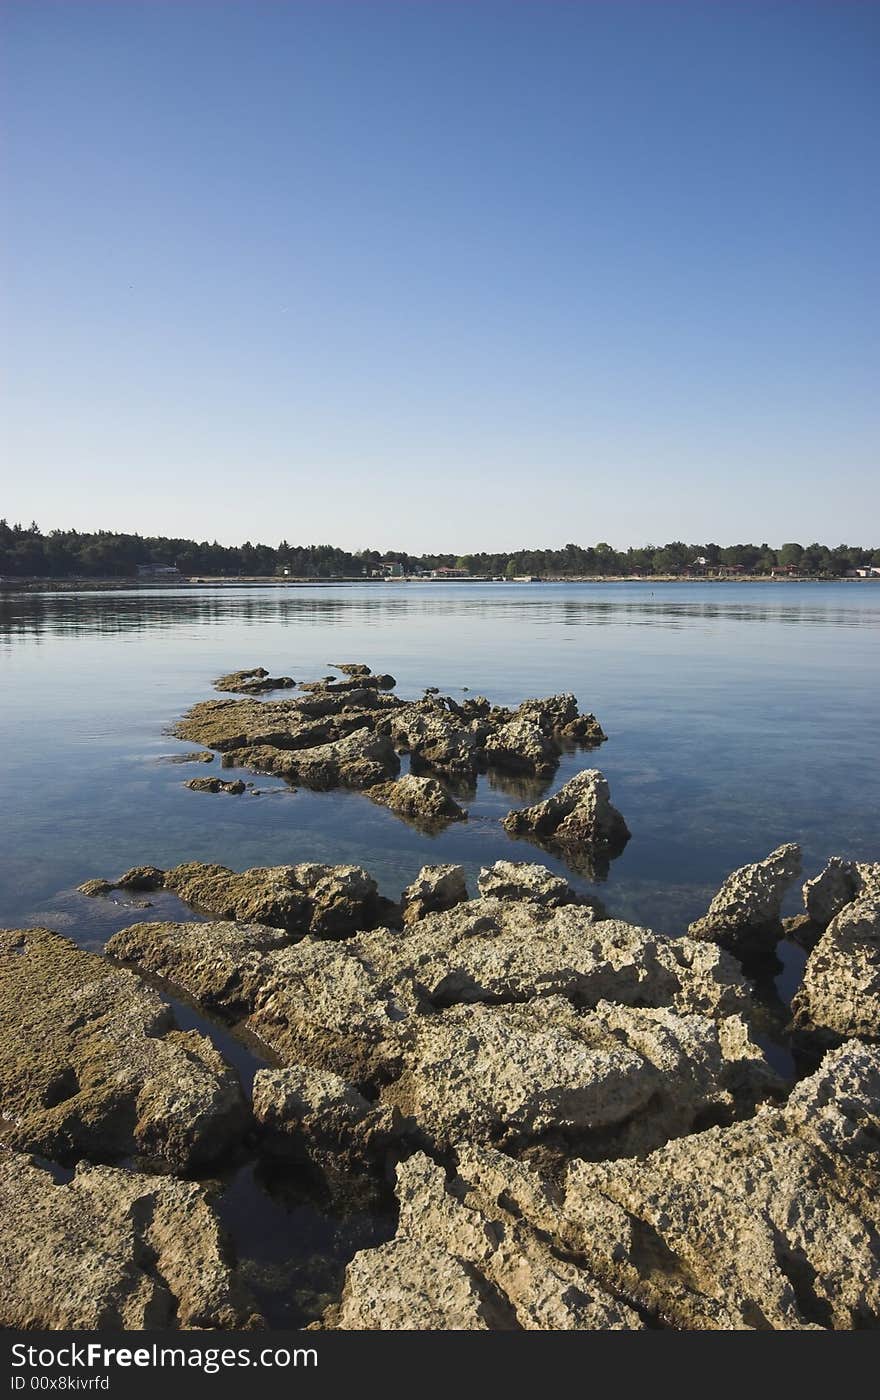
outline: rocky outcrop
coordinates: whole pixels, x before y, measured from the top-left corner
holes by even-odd
[[[394,1076],[402,1064],[403,1032],[410,1020],[459,1004],[526,1002],[564,996],[573,1007],[590,1010],[605,1000],[717,1017],[750,1012],[749,990],[733,958],[712,945],[686,939],[668,940],[620,921],[594,921],[590,910],[572,905],[549,909],[536,902],[481,899],[457,903],[447,911],[411,916],[402,934],[381,927],[338,942],[308,937],[295,944],[274,941],[273,931],[231,922],[204,924],[137,924],[110,939],[108,952],[169,979],[209,1006],[246,1021],[283,1061],[327,1069],[361,1086]],[[460,888],[457,873],[451,873],[447,896]]]
[[[135,977],[46,929],[0,931],[0,1116],[3,1142],[59,1160],[74,1160],[82,1155],[105,1161],[136,1154],[162,1160],[175,1169],[187,1170],[219,1157],[242,1135],[248,1116],[237,1077],[205,1037],[177,1029],[171,1009]]]
[[[193,908],[221,919],[266,924],[284,929],[295,936],[309,933],[321,937],[344,937],[359,929],[373,927],[384,910],[374,880],[359,866],[332,866],[315,863],[249,869],[240,874],[222,866],[190,861],[165,873],[164,886]]]
[[[842,1329],[876,1327],[880,1318],[880,1057],[879,1050],[854,1042],[826,1056],[817,1073],[799,1084],[784,1107],[764,1107],[750,1120],[680,1138],[644,1159],[596,1163],[577,1161],[568,1167],[564,1204],[566,1244],[607,1287],[623,1293],[666,1325],[686,1329]]]
[[[468,899],[463,867],[453,864],[439,864],[422,867],[416,878],[403,892],[401,902],[403,923],[408,924],[415,923],[427,914],[446,910]]]
[[[833,855],[821,873],[803,885],[804,909],[814,925],[824,928],[852,901],[863,898],[880,898],[880,862],[854,862]]]
[[[604,912],[601,902],[593,896],[581,895],[561,877],[553,874],[547,867],[537,864],[499,860],[490,867],[482,867],[478,879],[478,889],[481,897],[518,901],[532,901],[547,907],[557,907],[568,904],[578,904],[593,910],[594,916],[601,916]]]
[[[349,1330],[558,1330],[639,1329],[642,1324],[636,1311],[604,1289],[589,1273],[563,1256],[525,1216],[508,1184],[517,1171],[516,1164],[491,1151],[472,1150],[461,1155],[457,1179],[448,1184],[443,1170],[422,1153],[414,1156],[397,1168],[397,1190],[400,1212],[397,1234],[387,1244],[357,1254],[348,1266],[341,1302],[328,1313],[324,1326]],[[532,1199],[542,1190],[536,1178]],[[548,1202],[544,1214],[554,1214]]]
[[[241,694],[256,694],[283,689],[291,689],[297,684],[290,676],[272,677],[265,668],[260,667],[247,670],[232,672],[217,678],[213,683],[216,690]]]
[[[246,784],[241,780],[225,781],[215,777],[208,778],[194,778],[187,781],[183,784],[189,790],[213,793],[213,794],[224,793],[232,795],[241,795],[246,791]]]
[[[829,1033],[833,1036],[880,1039],[880,902],[879,898],[862,898],[846,903],[833,919],[808,958],[802,982],[792,1003],[795,1027],[801,1031]]]
[[[224,762],[236,767],[246,767],[258,772],[278,774],[290,783],[297,783],[315,790],[329,790],[341,787],[360,789],[371,788],[398,773],[400,765],[397,755],[389,740],[367,728],[358,728],[352,733],[328,743],[303,748],[289,749],[260,744],[241,750],[230,750],[224,756]]]
[[[0,1326],[17,1329],[68,1330],[203,1328],[237,1329],[259,1326],[263,1323],[237,1279],[219,1223],[203,1189],[194,1183],[111,1168],[81,1165],[70,1182],[57,1185],[50,1172],[24,1154],[0,1150],[0,1277]]]
[[[622,815],[611,803],[607,780],[599,770],[583,770],[548,799],[536,805],[509,813],[502,824],[510,835],[525,838],[565,856],[573,866],[599,879],[608,872],[609,861],[621,853],[630,834]]]
[[[689,937],[716,942],[742,958],[771,953],[782,936],[781,909],[784,896],[801,872],[801,850],[797,844],[787,844],[776,849],[763,861],[741,867],[730,874],[712,901],[706,914],[689,926]]]
[[[381,1093],[381,1103],[393,1105],[417,1123],[434,1149],[446,1150],[459,1141],[491,1143],[517,1153],[538,1146],[542,1153],[618,1156],[649,1151],[712,1116],[717,1122],[753,1109],[756,1103],[781,1087],[741,1021],[731,1017],[720,1023],[703,1016],[682,1016],[669,1010],[634,1009],[603,1002],[592,1012],[579,1013],[565,999],[552,997],[520,1006],[455,1006],[441,1015],[413,1017],[401,1033],[402,1071]]]
[[[294,1161],[315,1163],[335,1173],[356,1171],[366,1165],[384,1165],[390,1153],[401,1145],[406,1124],[396,1108],[372,1104],[351,1084],[332,1073],[299,1065],[287,1068],[259,1070],[254,1080],[253,1114],[262,1132],[262,1145],[273,1154]]]
[[[373,801],[388,808],[399,815],[417,824],[430,828],[441,828],[450,822],[467,819],[467,813],[446,791],[437,779],[407,774],[396,780],[378,784],[367,789],[367,796]]]

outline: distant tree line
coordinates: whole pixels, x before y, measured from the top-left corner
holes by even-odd
[[[136,576],[140,565],[175,566],[187,577],[263,577],[286,573],[293,578],[359,577],[379,570],[382,564],[400,563],[406,573],[452,566],[479,577],[553,576],[572,577],[687,574],[728,570],[760,575],[779,569],[810,577],[842,577],[855,568],[880,565],[880,549],[841,545],[785,543],[778,549],[765,544],[687,544],[681,541],[617,551],[605,542],[590,546],[568,544],[564,548],[491,553],[414,555],[401,551],[361,550],[353,553],[330,545],[293,546],[284,539],[276,546],[246,542],[240,546],[103,531],[52,530],[45,535],[34,521],[27,527],[0,519],[0,578],[126,578]]]

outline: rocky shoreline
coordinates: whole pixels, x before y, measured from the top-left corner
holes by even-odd
[[[783,920],[783,901],[802,873],[799,847],[789,844],[730,874],[702,917],[673,939],[623,921],[539,863],[497,860],[470,890],[460,865],[426,865],[396,899],[385,898],[365,868],[308,863],[243,870],[196,861],[85,880],[83,898],[162,890],[179,905],[180,917],[131,924],[97,954],[44,927],[0,933],[0,1324],[14,1328],[252,1328],[266,1325],[219,1220],[213,1178],[244,1153],[285,1170],[306,1169],[338,1193],[394,1186],[398,1219],[392,1237],[351,1257],[340,1293],[310,1325],[331,1329],[850,1329],[880,1324],[880,865],[835,859],[803,886],[803,914]],[[485,771],[551,780],[563,753],[603,742],[600,724],[568,695],[525,701],[513,711],[480,698],[399,700],[392,679],[349,662],[285,701],[244,696],[194,705],[175,732],[228,763],[323,789],[346,785],[426,828],[468,818],[458,801]],[[509,813],[504,829],[562,857],[574,871],[601,872],[631,835],[598,769],[585,769],[542,802]],[[155,980],[178,989],[211,1020],[266,1047],[251,1095],[207,1035],[179,1027]],[[805,946],[806,970],[785,1025],[763,997],[761,972],[784,936]],[[797,1073],[783,1078],[768,1055],[768,1031],[792,1048]],[[224,690],[267,679],[259,669],[220,678]]]

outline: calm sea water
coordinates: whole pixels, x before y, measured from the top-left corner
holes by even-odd
[[[425,862],[458,861],[474,880],[480,867],[501,857],[538,860],[566,874],[563,864],[505,835],[499,821],[523,795],[481,779],[469,821],[430,838],[357,794],[291,792],[269,777],[257,780],[258,797],[197,794],[182,787],[184,778],[218,769],[172,765],[166,757],[189,748],[163,732],[193,701],[215,696],[210,680],[223,671],[259,665],[300,680],[324,675],[330,662],[362,661],[398,677],[398,694],[415,697],[429,684],[454,695],[467,689],[503,703],[569,689],[597,715],[610,738],[597,752],[566,755],[550,789],[586,765],[602,768],[633,835],[599,891],[611,912],[674,935],[702,911],[727,871],[791,839],[803,844],[806,874],[816,872],[831,853],[876,859],[880,853],[880,766],[877,741],[880,668],[880,586],[869,584],[411,584],[49,594],[0,593],[0,675],[5,782],[0,814],[0,924],[45,923],[95,948],[120,927],[157,912],[75,895],[73,887],[90,876],[114,876],[132,864],[208,860],[239,867],[311,860],[360,863],[374,873],[384,894],[395,897]],[[312,1314],[351,1251],[388,1229],[380,1211],[329,1207],[289,1174],[273,1182],[246,1167],[234,1175],[223,1206],[241,1250],[260,1237],[253,1264],[274,1320],[293,1323]],[[227,1034],[221,1037],[247,1078],[254,1059]],[[790,992],[800,959],[790,948],[779,988]],[[177,1005],[185,1024],[205,1024],[192,1009]]]

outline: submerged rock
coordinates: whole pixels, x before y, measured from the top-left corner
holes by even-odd
[[[6,1224],[0,1232],[0,1325],[8,1328],[50,1330],[237,1329],[261,1326],[262,1321],[238,1280],[224,1236],[203,1188],[194,1183],[111,1168],[81,1165],[70,1183],[57,1185],[51,1173],[24,1154],[0,1150],[0,1217]]]
[[[792,1002],[795,1027],[800,1030],[825,1032],[844,1037],[880,1038],[880,902],[879,898],[862,898],[846,903],[829,925],[807,960],[802,982]]]
[[[325,1317],[325,1327],[349,1330],[549,1330],[638,1329],[642,1325],[636,1312],[604,1289],[587,1271],[560,1255],[524,1215],[508,1186],[518,1166],[490,1151],[471,1150],[460,1158],[458,1178],[447,1184],[444,1171],[422,1153],[414,1156],[397,1168],[397,1193],[400,1209],[398,1229],[393,1241],[357,1254],[349,1264],[341,1300]],[[542,1189],[536,1177],[534,1191],[522,1193],[536,1198]],[[541,1224],[553,1209],[546,1206]],[[494,1176],[491,1191],[484,1184]]]
[[[772,953],[782,935],[781,908],[785,894],[801,872],[801,851],[799,845],[792,843],[778,847],[765,860],[736,869],[727,878],[711,902],[707,914],[690,925],[688,931],[690,937],[716,942],[741,957]]]
[[[854,862],[833,855],[821,873],[803,885],[804,908],[812,923],[824,928],[852,901],[862,898],[880,898],[880,863]]]
[[[401,902],[403,923],[408,924],[415,923],[429,913],[446,910],[468,899],[464,869],[454,863],[423,866],[415,880],[403,891]]]
[[[87,1155],[103,1161],[135,1154],[162,1159],[175,1169],[187,1170],[221,1156],[241,1135],[249,1118],[237,1077],[207,1039],[195,1032],[177,1030],[171,1009],[133,975],[80,948],[62,936],[45,929],[0,930],[0,1106],[4,1142],[63,1161]]]
[[[599,770],[591,769],[577,774],[548,799],[531,807],[509,813],[502,825],[511,836],[521,836],[565,856],[573,864],[599,876],[607,873],[609,861],[619,855],[629,838],[629,830],[621,814],[611,803],[607,780]]]
[[[573,1162],[568,1169],[564,1204],[567,1243],[607,1287],[624,1293],[668,1326],[687,1329],[846,1329],[876,1326],[880,1318],[880,1155],[878,1151],[880,1050],[853,1043],[827,1056],[815,1075],[798,1085],[784,1108],[763,1107],[751,1120],[677,1139],[644,1159],[603,1163]]]
[[[466,820],[467,812],[457,804],[435,778],[407,774],[395,780],[378,784],[367,789],[367,796],[376,803],[386,806],[396,813],[418,823],[431,827],[446,825],[450,821]]]
[[[246,784],[241,780],[225,781],[215,777],[208,778],[194,778],[187,781],[183,784],[188,789],[216,794],[223,793],[234,795],[241,795],[246,791]]]

